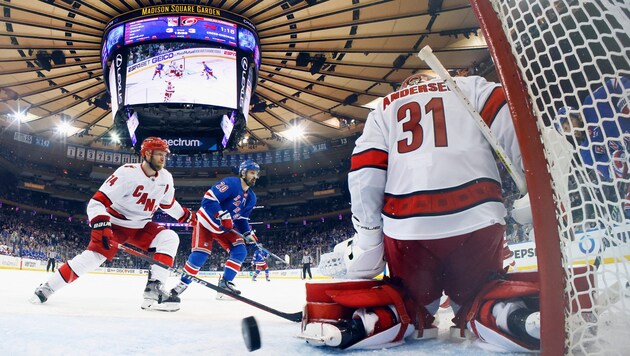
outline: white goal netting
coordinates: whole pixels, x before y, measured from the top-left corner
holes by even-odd
[[[629,168],[630,146],[630,0],[491,0],[497,13],[528,92],[539,127],[553,186],[562,256],[562,263],[567,278],[564,287],[566,297],[565,350],[566,354],[603,355],[630,353],[630,294],[628,282],[630,278],[630,176]],[[579,280],[586,281],[587,292],[575,285]],[[590,270],[574,269],[580,265],[591,265]],[[591,273],[591,278],[582,278]]]

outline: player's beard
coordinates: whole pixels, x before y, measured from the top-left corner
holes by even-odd
[[[160,170],[164,167],[165,163],[166,162],[161,162],[153,156],[151,156],[150,164],[151,168],[155,170],[156,172]]]
[[[256,183],[257,178],[244,178],[244,180],[247,186],[252,187],[254,187]]]

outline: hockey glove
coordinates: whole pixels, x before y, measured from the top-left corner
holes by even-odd
[[[356,233],[353,239],[353,245],[358,246],[363,250],[369,250],[383,243],[383,232],[381,226],[369,226],[360,222],[356,216],[352,216],[352,220]]]
[[[184,210],[184,214],[178,220],[179,223],[186,223],[191,226],[197,225],[196,224],[197,220],[195,212],[188,209],[184,207],[183,210]]]
[[[103,216],[98,216],[91,221],[92,232],[91,230],[91,237],[92,243],[101,243],[105,250],[110,250],[111,246],[109,241],[113,236],[113,232],[111,226],[111,222],[109,221],[109,217]]]
[[[215,214],[214,218],[220,222],[222,228],[227,231],[233,229],[234,225],[233,226],[233,221],[229,212],[227,211],[220,210]]]
[[[529,194],[526,195],[514,201],[513,206],[511,213],[512,218],[518,223],[522,225],[531,224],[533,220]]]
[[[258,239],[253,230],[251,230],[242,235],[244,238],[246,243],[249,244],[253,244],[257,245],[258,243]]]
[[[385,266],[384,253],[384,245],[382,242],[370,248],[366,249],[361,248],[356,242],[358,236],[358,232],[354,237],[341,242],[335,246],[333,252],[324,254],[320,256],[319,271],[324,275],[336,278],[347,279],[371,279],[383,272]]]

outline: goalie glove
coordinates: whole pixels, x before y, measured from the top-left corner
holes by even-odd
[[[383,272],[385,266],[384,253],[384,246],[382,241],[377,245],[367,249],[363,249],[356,241],[358,233],[352,238],[344,241],[336,245],[333,252],[321,255],[319,269],[322,274],[335,278],[348,279],[371,279],[377,276]]]
[[[530,201],[529,194],[526,195],[514,201],[513,206],[511,213],[512,218],[518,223],[522,225],[531,224],[533,220],[532,218],[532,214]]]
[[[352,222],[356,233],[354,237],[354,243],[358,246],[363,250],[369,250],[377,246],[383,242],[383,234],[381,226],[368,226],[360,222],[356,216],[352,216]]]

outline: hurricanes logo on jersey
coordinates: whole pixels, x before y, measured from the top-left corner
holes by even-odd
[[[154,211],[156,200],[157,199],[149,199],[148,197],[148,193],[144,192],[143,193],[144,186],[142,185],[138,185],[140,186],[137,186],[132,195],[132,196],[140,198],[136,201],[136,204],[143,205],[144,205],[144,211]]]

